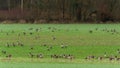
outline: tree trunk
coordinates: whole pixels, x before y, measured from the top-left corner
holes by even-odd
[[[10,11],[10,0],[7,0],[8,4],[8,11]]]

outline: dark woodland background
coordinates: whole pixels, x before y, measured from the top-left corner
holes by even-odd
[[[80,23],[84,22],[93,23],[113,23],[120,22],[120,0],[0,0],[0,22],[9,23],[15,22],[29,23],[46,23],[44,22],[51,23],[76,23],[74,22]]]

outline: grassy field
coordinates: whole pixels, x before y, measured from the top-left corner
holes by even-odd
[[[27,62],[29,63],[27,65],[31,65],[29,62],[36,62],[32,65],[38,68],[39,64],[34,64],[39,62],[46,63],[81,63],[80,65],[78,64],[72,64],[74,65],[68,64],[64,67],[67,68],[67,66],[70,66],[72,68],[77,68],[73,66],[79,66],[77,67],[80,68],[80,66],[84,65],[85,67],[82,68],[86,68],[86,66],[92,66],[90,64],[91,63],[97,63],[94,68],[95,68],[101,64],[104,63],[111,63],[108,59],[106,59],[102,61],[97,60],[97,59],[91,61],[87,61],[86,62],[85,57],[92,55],[97,56],[95,57],[104,56],[105,53],[108,56],[116,56],[120,57],[120,55],[118,52],[118,51],[120,48],[120,42],[119,44],[120,38],[120,24],[11,24],[13,25],[7,24],[1,24],[0,27],[0,58],[1,62],[5,62],[4,63],[0,63],[4,66],[1,68],[7,68],[9,67],[5,67],[5,63],[8,62],[17,62],[15,66],[19,66],[19,62]],[[71,54],[72,55],[75,57],[73,60],[65,59],[52,59],[51,56],[52,54],[60,55],[64,54],[67,55]],[[43,54],[43,58],[36,58],[36,56],[34,56],[32,59],[29,55],[29,53],[31,53],[35,55],[40,54]],[[9,55],[12,55],[11,59],[7,59],[9,58],[5,57]],[[19,42],[23,44],[23,46],[19,46],[18,43]],[[115,61],[115,59],[112,63],[119,63],[119,61]],[[41,64],[41,66],[45,66],[45,68],[47,68],[46,65],[47,64]],[[66,48],[61,48],[61,44],[62,45],[66,46]],[[65,64],[56,64],[56,66],[62,65],[63,67],[64,65]],[[53,66],[53,64],[52,64],[48,65],[52,68],[56,68],[51,66]],[[109,64],[107,64],[105,68],[111,68],[107,66],[111,65]],[[13,66],[11,63],[7,63],[8,65]],[[22,63],[21,64],[21,65],[25,65],[27,64]],[[120,65],[115,65],[115,67],[117,67]],[[9,47],[5,45],[9,44]],[[5,53],[1,52],[3,51],[7,52]],[[21,68],[25,68],[27,67],[23,67]],[[88,64],[88,65],[86,64],[87,62]],[[114,68],[114,67],[110,67],[112,68]],[[22,67],[17,67],[20,68]]]
[[[43,64],[37,63],[7,63],[7,66],[6,63],[0,63],[0,68],[119,68],[120,66],[119,64],[111,64],[113,65],[109,64],[60,64],[54,63],[56,64],[46,63],[41,63]]]

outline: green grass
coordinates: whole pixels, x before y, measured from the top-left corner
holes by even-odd
[[[44,54],[44,58],[42,62],[48,62],[46,61],[52,62],[54,61],[48,61],[51,60],[50,55],[53,54],[59,54],[57,55],[64,54],[71,54],[75,56],[75,59],[73,60],[76,64],[75,60],[77,60],[77,62],[82,62],[77,59],[84,60],[85,57],[91,55],[99,56],[103,56],[105,52],[106,52],[108,56],[114,56],[116,55],[120,57],[120,53],[119,55],[116,50],[120,48],[120,42],[119,44],[120,38],[120,33],[118,34],[110,32],[102,31],[104,29],[110,30],[112,29],[116,29],[117,32],[120,32],[120,24],[0,24],[0,51],[4,50],[8,53],[6,54],[3,54],[0,52],[1,61],[2,60],[6,58],[6,55],[9,54],[12,54],[12,58],[16,59],[11,61],[18,61],[18,60],[22,62],[23,59],[24,62],[28,62],[24,60],[27,60],[27,57],[29,61],[30,57],[28,55],[29,52],[31,52],[35,54],[39,54],[40,53]],[[11,43],[15,42],[20,41],[25,45],[23,47],[19,46],[14,47],[12,46],[9,47],[9,48],[5,46],[7,42],[11,44]],[[68,45],[68,48],[64,49],[60,48],[61,43],[63,43],[66,45]],[[51,46],[54,47],[49,51],[47,51],[47,50],[48,46]],[[57,29],[53,32],[50,31],[53,31],[48,29],[50,26],[53,30],[55,28]],[[38,29],[42,28],[41,29],[38,33],[34,30],[38,28]],[[56,40],[52,40],[52,36],[56,36]],[[34,50],[30,50],[30,46],[34,48]],[[47,47],[42,46],[43,44],[47,44]],[[35,37],[37,37],[39,36],[41,38],[35,39]],[[94,33],[89,33],[90,30],[94,31],[92,32]],[[24,37],[23,32],[26,32],[26,34]],[[28,34],[32,31],[33,35]],[[29,28],[33,28],[33,30],[29,30]],[[43,59],[39,59],[41,60],[37,60],[37,62],[38,62]],[[37,59],[35,58],[35,56],[33,60]],[[58,62],[60,61],[56,61],[54,62]],[[98,28],[98,30],[95,29]],[[14,33],[11,32],[14,31]],[[8,33],[8,35],[5,34]],[[20,36],[17,35],[20,34]],[[21,57],[22,59],[20,59]],[[62,60],[64,60],[63,58]]]
[[[110,65],[112,64],[101,64],[103,65],[99,64],[60,64],[54,63],[56,64],[46,63],[40,63],[42,64],[38,63],[7,63],[7,66],[6,63],[0,63],[0,68],[119,68],[120,66],[120,65],[116,64]]]

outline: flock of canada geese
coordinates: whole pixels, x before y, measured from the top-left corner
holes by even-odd
[[[87,56],[83,59],[89,60],[98,59],[98,60],[109,59],[110,61],[113,60],[120,60],[120,58],[117,56],[107,56],[106,53],[106,51],[103,56],[99,56],[99,57],[92,55]],[[75,59],[75,56],[71,54],[60,54],[62,55],[56,54],[52,54],[48,57],[52,58],[57,59],[57,58],[70,59],[70,60]],[[17,47],[18,46],[23,47],[26,45],[24,43],[18,40],[19,41],[15,42],[9,43],[7,41],[4,47],[10,48],[11,47]],[[33,58],[44,58],[45,56],[46,55],[39,53],[41,54],[35,54],[31,52],[34,50],[34,47],[29,46],[31,47],[28,48],[32,51],[28,53],[27,52],[28,57]],[[112,35],[116,34],[120,34],[116,29],[105,29],[107,28],[101,30],[101,31],[112,34]],[[7,54],[9,53],[5,50],[0,51],[2,52],[2,55],[7,55],[5,57],[10,59],[11,58],[15,56],[11,54]],[[26,36],[26,35],[30,34],[28,35],[33,35],[33,33],[31,32],[27,33],[29,32],[22,32],[18,34],[18,38],[19,37],[22,35]],[[60,30],[60,29],[49,27],[47,28],[52,32],[54,32],[58,30],[59,32]],[[61,43],[60,48],[65,49],[66,49],[70,46],[68,46],[63,43]],[[43,44],[45,45],[41,45],[48,48],[47,49],[47,51],[51,51],[49,50],[53,49],[54,46],[51,46],[47,47],[47,45],[48,44]],[[99,31],[99,28],[95,28],[94,30],[90,30],[87,32],[91,34],[94,33],[94,31]],[[36,32],[36,33],[40,31],[41,30],[43,29],[41,28],[37,29],[39,28],[36,29],[30,28],[27,30],[32,31],[30,30],[35,30]],[[52,39],[53,41],[56,40],[58,39],[54,36],[52,36]],[[120,49],[119,49],[115,51],[118,52],[116,53],[120,54]],[[36,39],[37,41],[39,37],[40,36],[38,36],[34,38]],[[9,32],[7,32],[6,35],[9,36]],[[14,29],[13,31],[12,29],[12,33],[15,33]],[[77,29],[76,29],[77,31],[79,30]],[[1,32],[3,32],[2,29]],[[68,29],[67,31],[69,31]]]
[[[8,43],[7,41],[4,47],[10,48],[13,47],[22,47],[26,46],[24,43],[19,40],[15,42],[10,42]],[[17,35],[18,37],[23,36],[31,35],[32,36],[33,35],[34,37],[34,33],[36,33],[42,30],[42,28],[36,28],[38,29],[30,28],[26,30],[30,31],[34,31],[33,30],[36,32],[25,32],[25,31],[18,34]],[[27,54],[29,58],[44,58],[45,56],[45,55],[41,53],[37,54],[33,53],[32,51],[35,50],[33,46],[32,48],[30,45],[29,50],[31,50],[31,52],[28,52]],[[76,57],[71,54],[60,54],[62,55],[56,54],[52,54],[50,55],[49,56],[49,57],[54,58],[59,58],[68,59],[72,59]],[[1,51],[3,56],[4,54],[5,56],[5,57],[10,59],[10,58],[14,57],[14,54],[10,54],[6,51],[8,50],[3,50]],[[49,50],[53,49],[54,46],[48,46],[46,43],[41,46],[48,48],[47,49],[46,51],[51,51]],[[63,43],[60,44],[62,45],[58,46],[62,49],[67,49],[68,45],[66,45]],[[54,32],[58,30],[56,28],[48,27],[48,31],[49,30],[52,32]],[[14,34],[16,32],[13,30],[9,32],[6,32],[6,35],[8,36],[12,35],[10,33]],[[55,41],[56,40],[58,39],[53,35],[51,40]],[[35,40],[38,40],[40,37],[39,36],[35,36]],[[2,29],[1,32],[4,32]],[[58,31],[60,31],[59,29]]]

